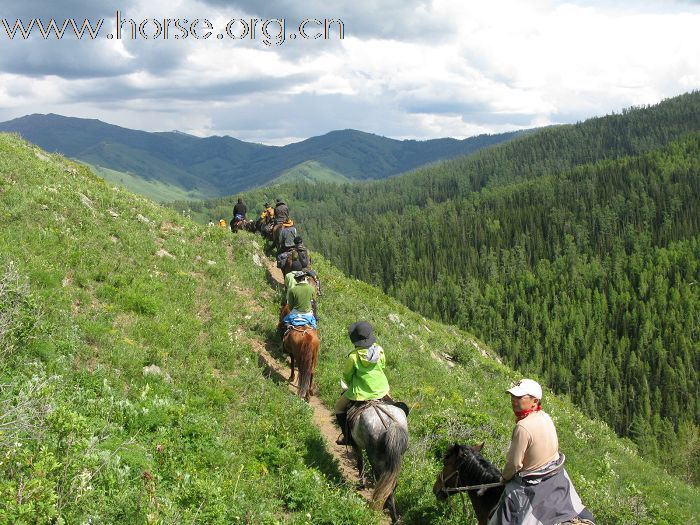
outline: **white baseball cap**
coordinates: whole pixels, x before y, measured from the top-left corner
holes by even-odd
[[[542,398],[542,389],[539,383],[533,380],[529,379],[522,379],[513,387],[505,391],[517,397],[521,397],[525,395],[529,395],[539,400],[543,399]]]

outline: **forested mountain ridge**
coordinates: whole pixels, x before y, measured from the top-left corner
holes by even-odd
[[[261,237],[199,225],[175,212],[106,183],[79,165],[6,134],[0,134],[0,356],[0,406],[3,416],[0,444],[4,450],[0,470],[0,524],[203,522],[209,524],[253,523],[377,525],[381,520],[342,478],[313,422],[311,407],[289,391],[285,380],[275,381],[260,363],[255,349],[267,345],[283,364],[276,327],[281,293],[268,283]],[[312,252],[314,266],[323,278],[324,294],[320,301],[322,345],[316,379],[323,402],[331,408],[338,394],[338,381],[348,350],[347,325],[361,317],[371,322],[387,356],[387,372],[393,395],[412,406],[409,422],[410,444],[404,459],[396,495],[397,507],[406,525],[457,525],[473,519],[473,513],[439,503],[431,490],[448,444],[486,442],[483,455],[501,467],[515,420],[504,388],[523,375],[491,358],[493,351],[471,333],[421,317],[375,287],[347,277],[323,257]],[[591,419],[545,386],[544,406],[554,419],[569,473],[581,497],[602,524],[694,524],[700,514],[700,492],[639,457],[631,441],[618,438],[606,424]]]
[[[647,108],[639,108],[577,124],[548,129],[472,155],[392,179],[364,185],[288,184],[249,195],[252,204],[277,194],[285,196],[307,242],[353,276],[374,283],[415,310],[476,332],[519,370],[541,373],[557,391],[568,393],[588,413],[605,419],[619,434],[633,437],[642,450],[687,480],[699,480],[699,471],[675,465],[674,452],[683,448],[698,457],[700,334],[699,243],[700,201],[700,93],[693,92]],[[212,202],[191,204],[201,218],[226,210]]]
[[[437,161],[470,153],[484,147],[510,140],[527,132],[521,131],[471,137],[464,139],[443,138],[420,141],[412,140],[399,140],[350,129],[338,130],[283,146],[272,146],[247,142],[228,136],[199,137],[179,132],[148,132],[120,127],[94,119],[75,118],[52,114],[46,115],[35,114],[0,123],[0,131],[16,132],[47,150],[58,152],[94,166],[97,174],[157,200],[172,200],[171,194],[190,195],[195,198],[214,197],[265,185],[289,171],[312,162],[316,164],[313,171],[326,177],[333,173],[337,179],[362,180],[379,179]]]

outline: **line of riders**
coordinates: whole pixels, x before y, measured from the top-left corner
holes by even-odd
[[[433,488],[436,497],[441,501],[457,493],[467,492],[474,508],[479,525],[544,525],[593,524],[593,515],[582,503],[564,467],[564,454],[560,452],[557,431],[551,418],[542,408],[543,389],[535,380],[524,379],[507,390],[516,422],[511,438],[504,469],[500,471],[480,454],[483,444],[472,446],[455,444],[448,448],[443,465]],[[335,417],[343,435],[335,443],[354,447],[361,479],[364,485],[363,450],[367,453],[376,482],[371,506],[377,510],[388,508],[394,523],[399,519],[393,497],[402,457],[408,446],[407,418],[410,408],[404,403],[394,401],[389,394],[390,388],[385,372],[387,355],[377,341],[372,324],[360,320],[348,327],[348,336],[353,348],[346,356],[341,381],[342,392],[335,404]],[[285,352],[291,356],[291,380],[293,382],[295,359],[299,369],[299,394],[307,400],[313,388],[313,377],[320,345],[317,334],[318,322],[316,298],[321,295],[320,280],[310,265],[311,260],[291,218],[287,204],[278,198],[274,207],[267,203],[256,221],[246,221],[247,208],[240,197],[233,209],[232,231],[243,229],[260,233],[271,242],[276,251],[278,267],[282,269],[286,289],[282,303],[279,328]]]

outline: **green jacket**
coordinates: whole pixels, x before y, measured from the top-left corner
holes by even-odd
[[[377,362],[371,362],[367,360],[368,350],[367,348],[356,347],[353,351],[349,353],[343,370],[343,379],[348,386],[348,390],[344,394],[347,399],[361,401],[383,398],[389,391],[389,383],[384,373],[384,369],[386,365],[386,358],[383,349],[375,344],[374,347],[380,352],[380,356]]]

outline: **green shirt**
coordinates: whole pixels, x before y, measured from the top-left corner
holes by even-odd
[[[296,280],[294,276],[294,272],[288,272],[284,279],[287,291],[286,297],[287,303],[288,305],[290,300],[289,298],[289,294],[292,289],[297,285]]]
[[[348,386],[348,390],[344,394],[347,399],[361,401],[383,398],[389,391],[389,386],[388,381],[384,373],[384,369],[386,365],[386,359],[383,349],[375,344],[374,346],[380,349],[380,357],[378,361],[373,363],[367,360],[368,349],[357,347],[348,355],[343,371],[343,379]]]
[[[313,288],[307,283],[301,282],[303,283],[297,283],[292,289],[288,291],[287,297],[290,310],[296,310],[301,313],[312,312],[312,307],[311,303],[313,295]]]

